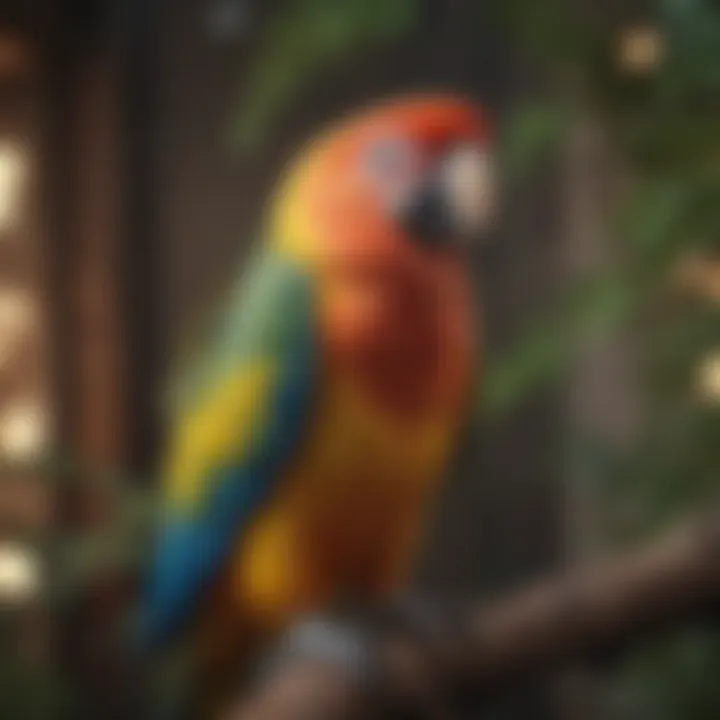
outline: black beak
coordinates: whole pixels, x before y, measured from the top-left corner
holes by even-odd
[[[415,187],[399,208],[399,220],[411,238],[430,247],[437,247],[456,242],[463,245],[478,239],[486,231],[492,211],[493,197],[492,167],[486,154],[471,146],[459,146],[444,156],[437,166],[431,169],[419,186]]]
[[[451,212],[445,194],[445,189],[440,177],[431,175],[412,195],[407,204],[400,209],[400,222],[410,236],[429,246],[439,246],[452,236],[453,232]]]

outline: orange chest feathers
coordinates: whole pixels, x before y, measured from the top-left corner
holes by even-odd
[[[427,268],[361,265],[346,271],[337,271],[325,282],[321,305],[323,338],[331,374],[344,378],[366,394],[380,410],[398,418],[448,413],[452,415],[461,408],[466,398],[476,341],[471,299],[464,271],[457,266],[439,263]]]

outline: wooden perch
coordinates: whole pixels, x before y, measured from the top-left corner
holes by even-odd
[[[702,615],[720,600],[720,516],[686,525],[647,548],[590,570],[547,581],[515,595],[470,610],[463,619],[463,632],[459,634],[448,626],[444,652],[435,653],[431,664],[416,644],[389,642],[384,646],[382,686],[398,697],[415,691],[419,703],[429,707],[432,686],[442,677],[444,690],[463,687],[480,698],[533,674],[545,672],[613,650],[619,650],[642,638]],[[257,688],[251,698],[228,716],[234,720],[291,720],[298,719],[327,720],[373,717],[362,688],[337,667],[307,662],[291,668]]]

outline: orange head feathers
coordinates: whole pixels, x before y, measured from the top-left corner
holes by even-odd
[[[310,143],[289,172],[274,208],[272,237],[282,246],[319,260],[337,259],[338,255],[354,256],[424,248],[447,249],[447,242],[479,232],[493,204],[491,169],[488,150],[489,136],[487,121],[471,103],[451,96],[418,96],[376,105],[343,121]]]
[[[459,242],[481,231],[493,203],[486,120],[470,103],[450,96],[412,97],[373,107],[344,121],[311,143],[289,172],[276,205],[271,236],[279,250],[300,258],[319,274],[323,337],[332,365],[393,413],[415,414],[460,404],[470,363],[474,331]]]

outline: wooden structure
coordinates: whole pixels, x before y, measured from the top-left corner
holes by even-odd
[[[156,348],[162,335],[156,330],[153,292],[160,282],[154,259],[152,140],[154,118],[152,64],[157,40],[152,28],[153,3],[76,0],[4,2],[0,8],[0,151],[17,137],[32,179],[14,239],[4,232],[0,245],[0,290],[21,288],[32,314],[34,336],[0,370],[0,426],[2,467],[36,464],[43,456],[51,459],[45,471],[3,470],[0,488],[0,531],[14,533],[20,526],[47,535],[64,535],[101,524],[109,509],[75,482],[46,483],[49,475],[63,481],[121,470],[128,476],[147,476],[153,463],[158,433]],[[89,716],[98,699],[111,695],[119,677],[116,648],[105,630],[123,596],[115,586],[100,586],[68,614],[56,619],[55,650],[69,680],[82,683]],[[53,542],[49,542],[44,584],[53,586]],[[7,328],[0,328],[0,345],[12,339]],[[18,302],[4,313],[20,316]]]
[[[524,680],[580,662],[600,667],[642,639],[682,623],[716,615],[720,596],[720,543],[717,514],[685,525],[647,548],[585,572],[547,581],[513,596],[466,610],[437,631],[435,641],[421,644],[403,635],[385,637],[379,647],[379,675],[369,688],[360,677],[351,678],[342,668],[310,659],[290,665],[260,685],[249,700],[243,700],[228,713],[229,720],[288,720],[310,717],[316,720],[357,720],[374,717],[397,717],[399,707],[410,713],[402,717],[437,719],[448,717],[447,710],[462,696],[476,709],[510,687],[515,691]]]

